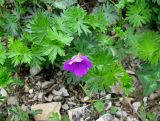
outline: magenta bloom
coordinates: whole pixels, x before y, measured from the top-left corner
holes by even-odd
[[[86,74],[87,74],[89,69],[92,68],[92,64],[88,58],[87,57],[80,54],[78,54],[78,55],[73,57],[69,60],[64,63],[64,69],[70,72],[75,74],[76,76],[81,77]]]

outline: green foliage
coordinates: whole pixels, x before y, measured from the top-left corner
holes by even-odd
[[[2,11],[2,13],[0,10],[0,14],[3,14],[3,16],[0,16],[0,28],[4,28],[2,29],[10,34],[10,35],[15,36],[18,34],[18,29],[19,15],[17,16],[13,14],[8,13],[5,11],[6,12]]]
[[[147,112],[145,108],[143,106],[141,107],[139,113],[140,111],[140,114],[142,121],[147,121],[145,120],[152,121],[156,121],[157,119],[157,117],[155,113],[153,112]]]
[[[88,88],[90,88],[90,90],[94,92],[103,91],[108,87],[115,84],[120,80],[122,84],[122,88],[124,89],[126,94],[128,94],[132,89],[132,80],[120,64],[119,65],[110,53],[109,53],[107,49],[97,48],[99,49],[95,49],[94,55],[91,55],[91,59],[93,63],[94,66],[86,77],[87,83]]]
[[[69,29],[70,27],[70,32],[75,33],[77,32],[79,36],[84,32],[85,34],[90,33],[89,26],[87,24],[87,19],[86,21],[87,13],[83,8],[82,8],[78,6],[79,7],[71,7],[66,10],[63,15],[63,16],[65,20],[66,25]]]
[[[160,75],[159,70],[160,72],[159,67],[160,69],[160,64],[159,64],[156,66],[151,65],[147,64],[143,64],[142,66],[143,70],[138,73],[138,77],[139,77],[144,88],[144,95],[147,96],[154,92],[155,91],[159,89],[160,89],[160,84],[159,79],[160,81]]]
[[[0,67],[0,87],[5,87],[12,83],[13,81],[11,74],[11,72],[5,67]]]
[[[144,1],[146,0],[138,0],[140,1],[136,1],[134,4],[130,4],[127,8],[127,11],[126,16],[127,14],[127,19],[131,25],[136,28],[136,27],[140,27],[144,24],[145,24],[150,21],[151,17],[151,11],[148,6],[146,2]]]
[[[99,113],[100,113],[104,110],[105,106],[105,105],[102,101],[98,101],[94,103],[94,106]]]
[[[8,57],[12,59],[12,62],[15,66],[19,64],[28,63],[28,65],[31,61],[32,55],[30,49],[23,43],[19,40],[14,41],[12,44],[11,42],[9,46]]]
[[[118,21],[119,17],[118,19],[118,11],[114,5],[110,4],[107,2],[108,3],[104,4],[101,6],[95,8],[95,12],[103,12],[105,16],[106,20],[109,24],[109,25],[114,24]]]
[[[3,46],[0,44],[0,64],[2,64],[3,65],[5,61],[6,57],[6,52]]]
[[[55,114],[54,112],[50,118],[52,121],[60,121],[59,114],[56,112]]]

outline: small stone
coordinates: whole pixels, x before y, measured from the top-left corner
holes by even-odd
[[[127,120],[125,121],[139,121],[139,120],[135,118],[127,117]],[[146,119],[146,121],[147,121],[147,120]]]
[[[62,94],[64,97],[68,97],[69,95],[68,91],[64,88],[66,87],[62,87],[59,91],[63,93]]]
[[[60,114],[61,103],[59,102],[53,102],[51,103],[37,104],[31,106],[31,110],[42,110],[42,113],[34,116],[35,121],[50,121],[49,118],[51,115],[51,114],[56,113],[58,113],[60,118]]]
[[[141,106],[141,102],[135,102],[131,105],[133,105],[134,111],[136,111],[137,112],[139,107]]]
[[[10,96],[7,101],[7,104],[10,105],[17,105],[18,103],[18,101],[16,97],[14,96]]]
[[[110,100],[111,98],[111,94],[109,94],[105,96],[106,100]]]
[[[26,93],[29,92],[29,88],[26,84],[24,87],[24,89]]]
[[[87,95],[86,97],[84,97],[83,101],[88,101],[90,99]]]
[[[113,121],[113,119],[112,115],[107,113],[108,114],[105,114],[95,121]]]
[[[51,102],[53,99],[53,95],[50,94],[47,99],[47,101]]]
[[[75,119],[73,118],[78,117],[79,117],[79,120],[81,116],[82,118],[83,114],[84,116],[85,110],[87,106],[82,106],[84,107],[79,107],[74,109],[68,110],[68,114],[70,121],[74,121]],[[76,121],[78,121],[77,119]],[[83,119],[83,121],[84,121],[84,120]]]
[[[123,117],[127,117],[127,113],[124,111],[117,111],[116,113],[117,117],[121,117],[119,118]]]
[[[61,101],[63,98],[60,96],[56,96],[52,98],[54,99],[52,100],[57,101]]]
[[[147,106],[147,103],[148,97],[145,97],[143,98],[144,106]]]
[[[121,121],[119,119],[115,117],[113,120],[114,121]]]
[[[62,74],[62,72],[60,70],[57,74],[57,76],[61,76]]]
[[[8,95],[7,91],[5,89],[1,88],[0,89],[0,93],[3,97],[7,97]]]
[[[62,94],[62,92],[60,91],[53,90],[52,92],[54,95],[61,96]]]
[[[46,89],[52,86],[53,84],[53,82],[51,81],[46,81],[42,83],[41,87],[44,89]]]
[[[34,97],[34,96],[33,92],[32,94],[31,94],[27,97],[32,98]]]
[[[42,100],[44,93],[40,92],[38,95],[38,99],[41,100]]]
[[[105,91],[101,91],[100,94],[102,97],[106,95],[106,92]]]
[[[62,109],[67,110],[69,109],[69,106],[67,104],[63,104],[65,105],[62,105]]]
[[[68,105],[71,105],[76,106],[76,103],[72,102],[68,102]]]
[[[28,111],[28,107],[26,105],[22,104],[21,107],[23,111]]]
[[[42,69],[43,68],[37,68],[34,67],[30,68],[30,75],[33,76],[37,75]]]
[[[32,94],[33,93],[33,89],[29,89],[29,93]]]

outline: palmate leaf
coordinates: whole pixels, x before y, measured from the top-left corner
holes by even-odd
[[[159,47],[160,41],[160,37],[158,33],[152,31],[148,31],[148,32],[143,33],[139,41],[139,44],[137,50],[138,48],[139,53],[140,54],[138,54],[140,58],[146,61],[148,61],[152,63],[153,64],[157,64],[160,58],[160,51]]]
[[[108,3],[101,5],[103,6],[96,7],[94,11],[97,12],[103,12],[105,16],[106,20],[109,24],[110,25],[111,24],[115,24],[117,21],[119,17],[118,16],[118,11],[114,5],[110,4],[107,2]]]
[[[5,67],[0,67],[0,87],[5,87],[11,83],[13,82],[13,81],[10,71]]]
[[[3,65],[5,61],[6,57],[6,51],[4,47],[0,44],[0,64],[2,64]]]
[[[128,6],[127,9],[127,14],[126,12],[127,17],[126,19],[128,20],[131,25],[133,25],[133,27],[140,27],[144,24],[145,24],[150,21],[151,17],[151,11],[147,5],[147,3],[143,0],[139,0],[141,1],[136,1],[136,3]]]
[[[64,12],[63,16],[65,20],[65,23],[67,27],[70,31],[72,33],[78,33],[79,37],[84,31],[85,34],[90,33],[89,26],[87,25],[87,21],[85,20],[87,16],[87,12],[82,8],[78,6],[76,7],[71,7],[69,8],[65,11]]]
[[[28,63],[29,64],[32,58],[32,55],[30,49],[24,44],[19,40],[15,41],[14,42],[10,44],[8,53],[8,57],[12,59],[12,63],[16,66],[16,65],[24,63]]]
[[[30,62],[30,66],[33,67],[39,68],[42,64],[42,62],[46,61],[45,60],[42,49],[43,47],[44,46],[32,45],[31,50],[32,54],[32,58]]]
[[[103,12],[98,12],[96,13],[92,13],[92,14],[88,16],[88,24],[94,28],[92,29],[101,30],[99,31],[104,33],[105,32],[108,25],[108,23]]]
[[[10,14],[6,12],[3,13],[4,16],[1,18],[0,16],[0,24],[1,22],[0,26],[11,35],[14,36],[16,36],[18,33],[18,25],[19,17],[17,18],[18,17],[12,14]]]
[[[43,50],[43,54],[49,57],[49,60],[53,63],[57,56],[58,55],[63,56],[65,55],[64,50],[64,46],[66,45],[70,45],[70,44],[73,39],[73,37],[71,37],[60,32],[55,31],[57,30],[48,29],[48,35],[45,41],[44,42],[44,46],[43,44],[44,49]]]
[[[33,17],[33,18],[30,22],[29,20],[29,24],[27,24],[27,28],[26,31],[31,34],[32,40],[32,42],[36,44],[40,44],[44,39],[47,35],[47,31],[46,31],[47,29],[50,25],[49,17],[45,14],[47,13],[41,12],[37,12]]]
[[[86,76],[85,78],[87,85],[87,86],[90,90],[94,92],[103,91],[107,88],[108,88],[113,85],[120,81],[121,81],[122,85],[122,89],[126,91],[124,92],[128,95],[132,88],[132,81],[128,74],[125,71],[122,66],[123,65],[118,64],[109,52],[106,52],[109,50],[105,49],[106,50],[100,49],[96,49],[96,53],[95,53],[92,55],[90,57],[94,66],[89,72]]]

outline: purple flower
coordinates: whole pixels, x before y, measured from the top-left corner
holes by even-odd
[[[92,68],[92,64],[88,58],[87,57],[80,54],[78,54],[78,55],[73,57],[69,60],[64,63],[64,69],[70,72],[75,74],[76,76],[81,77],[86,74],[87,74],[89,69]]]

